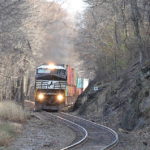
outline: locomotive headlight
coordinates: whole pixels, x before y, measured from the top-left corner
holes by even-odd
[[[54,70],[55,69],[55,65],[52,63],[48,65],[48,67],[50,70]]]
[[[40,101],[44,100],[45,97],[43,93],[39,93],[37,97],[39,101],[40,99]]]
[[[57,101],[59,102],[63,102],[64,98],[65,97],[61,94],[57,95]]]

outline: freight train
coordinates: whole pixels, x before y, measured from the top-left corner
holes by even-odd
[[[35,85],[35,92],[34,96],[35,102],[35,110],[38,111],[43,109],[54,110],[62,110],[63,107],[67,105],[73,105],[78,95],[80,95],[83,91],[88,85],[88,79],[85,79],[79,78],[76,72],[72,67],[68,65],[50,64],[44,64],[36,68]]]

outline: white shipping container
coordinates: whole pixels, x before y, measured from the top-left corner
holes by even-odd
[[[83,81],[83,90],[84,90],[88,87],[89,83],[89,79],[84,78]]]

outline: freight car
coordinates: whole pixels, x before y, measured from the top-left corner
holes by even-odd
[[[35,101],[35,110],[47,109],[56,110],[60,110],[66,105],[73,105],[77,97],[77,96],[81,94],[83,90],[83,84],[74,69],[68,65],[63,65],[45,64],[40,66],[36,68],[35,87],[35,97],[34,95]]]

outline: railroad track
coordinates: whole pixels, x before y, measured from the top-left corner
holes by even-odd
[[[73,129],[76,134],[76,139],[69,145],[59,150],[62,150],[102,150],[106,150],[110,149],[117,144],[118,140],[118,134],[113,130],[107,127],[82,118],[65,113],[53,113],[43,112],[40,114],[41,113],[37,114],[40,116],[44,116],[45,118],[52,119],[57,119],[58,122],[66,124],[69,127]]]

